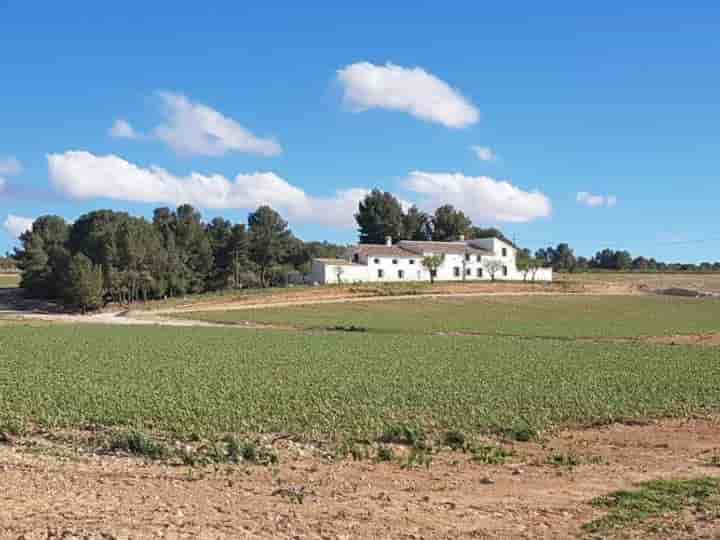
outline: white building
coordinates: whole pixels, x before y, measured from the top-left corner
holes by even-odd
[[[350,260],[336,259],[313,259],[310,281],[323,284],[333,283],[430,281],[430,272],[423,264],[423,258],[438,255],[442,257],[442,262],[436,272],[435,279],[441,281],[513,280],[552,281],[552,268],[540,268],[526,274],[518,270],[516,264],[517,248],[497,238],[486,238],[448,242],[424,241],[400,241],[394,245],[389,237],[384,245],[370,244],[360,244],[352,250]]]

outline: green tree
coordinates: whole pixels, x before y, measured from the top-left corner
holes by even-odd
[[[527,282],[529,277],[531,281],[534,281],[538,270],[543,267],[543,261],[539,259],[530,256],[528,250],[522,250],[518,252],[518,256],[516,262],[517,269],[523,274],[523,280]]]
[[[38,235],[34,235],[28,231],[21,236],[21,240],[23,244],[23,249],[17,251],[21,276],[20,285],[28,296],[41,298],[48,296],[50,272],[48,265],[49,258],[44,248],[44,244],[42,238]]]
[[[483,259],[482,266],[487,272],[491,279],[491,281],[495,281],[497,274],[503,269],[503,265],[502,261],[495,259]]]
[[[287,222],[282,219],[280,215],[268,206],[261,206],[255,212],[250,214],[248,218],[248,226],[249,252],[250,260],[257,266],[259,280],[262,287],[267,287],[269,282],[268,270],[275,265],[281,263],[288,251],[289,241],[292,233],[287,229]]]
[[[395,240],[403,238],[403,213],[399,201],[390,193],[375,189],[360,202],[355,218],[359,228],[360,242],[371,244],[383,244],[387,236]]]
[[[431,284],[434,283],[438,270],[444,262],[444,255],[440,254],[424,256],[421,262],[422,266],[428,270]]]
[[[462,236],[467,235],[472,225],[471,220],[461,211],[457,210],[451,205],[445,205],[437,208],[432,219],[432,239],[435,241],[456,241]]]
[[[91,260],[81,252],[72,257],[68,270],[68,286],[65,290],[65,300],[69,304],[80,308],[83,312],[100,308],[103,302],[103,274],[100,265],[93,265]]]
[[[500,229],[493,227],[486,227],[486,228],[475,226],[471,226],[466,235],[467,239],[490,238],[497,238],[515,247],[517,247],[514,242],[503,233]]]
[[[414,204],[403,216],[403,239],[415,241],[425,241],[430,239],[431,235],[431,223],[430,216],[424,212],[420,211]]]
[[[62,217],[48,215],[37,218],[29,231],[24,232],[20,237],[22,247],[14,251],[21,273],[21,285],[29,296],[47,298],[58,298],[62,293],[63,283],[66,277],[68,255],[65,246],[68,239],[69,231],[68,225]]]

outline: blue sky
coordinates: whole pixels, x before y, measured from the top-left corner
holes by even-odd
[[[501,4],[445,2],[362,3],[362,7],[345,7],[342,3],[282,4],[240,2],[198,7],[175,2],[71,3],[4,2],[0,7],[0,179],[0,252],[10,248],[23,219],[54,212],[71,220],[91,209],[108,207],[150,217],[153,207],[189,200],[208,218],[218,215],[241,221],[258,202],[269,202],[287,217],[294,232],[304,239],[356,240],[349,211],[363,191],[377,186],[428,209],[446,200],[460,207],[482,225],[497,225],[531,249],[564,241],[586,256],[605,246],[672,261],[719,260],[720,70],[719,7],[718,3],[610,2],[592,4],[572,2]]]

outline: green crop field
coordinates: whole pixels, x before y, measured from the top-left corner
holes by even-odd
[[[511,426],[522,417],[536,429],[557,425],[582,424],[661,415],[683,415],[720,406],[720,367],[718,348],[504,337],[461,337],[380,333],[311,333],[269,330],[261,331],[226,328],[190,328],[23,324],[7,322],[0,326],[0,417],[31,421],[52,426],[129,425],[181,434],[235,432],[293,432],[323,436],[378,433],[388,422],[409,422],[430,429],[457,429],[472,433]],[[390,320],[382,309],[380,320]]]
[[[18,274],[0,274],[0,289],[7,288],[14,288],[18,287],[20,279]]]
[[[374,332],[413,334],[445,332],[468,332],[491,335],[538,337],[628,337],[702,333],[720,331],[720,298],[706,298],[700,299],[663,296],[527,296],[440,298],[327,304],[248,310],[212,311],[185,314],[181,317],[220,322],[251,321],[307,328],[359,327]]]

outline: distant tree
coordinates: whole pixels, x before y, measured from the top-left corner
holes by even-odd
[[[539,259],[531,257],[528,250],[520,250],[516,260],[517,269],[523,274],[523,280],[527,282],[529,277],[533,282],[538,271],[543,265],[543,261]]]
[[[500,229],[493,227],[486,227],[486,228],[475,226],[471,226],[466,235],[467,239],[488,238],[497,238],[515,247],[517,247],[514,242],[503,233]]]
[[[610,249],[604,249],[596,253],[590,263],[592,267],[611,270],[622,270],[632,268],[632,258],[629,252],[625,251],[617,251]]]
[[[430,239],[432,228],[430,216],[424,212],[420,211],[414,204],[403,216],[403,239],[415,241],[425,241]]]
[[[291,233],[287,228],[287,222],[282,219],[279,214],[268,206],[262,206],[248,216],[249,251],[250,259],[258,267],[258,276],[262,287],[268,287],[268,270],[273,266],[281,262],[287,252]]]
[[[21,278],[20,285],[28,296],[35,297],[49,297],[49,287],[50,269],[48,265],[49,258],[44,248],[44,244],[42,238],[38,235],[34,235],[30,232],[26,232],[21,237],[23,245],[23,250],[18,250],[19,266],[22,273]]]
[[[175,236],[175,247],[180,255],[180,259],[183,264],[189,292],[201,292],[207,288],[213,265],[212,249],[201,218],[201,214],[190,205],[181,205],[177,210],[174,230]]]
[[[440,254],[435,255],[424,256],[420,264],[429,271],[430,281],[433,284],[437,275],[437,270],[440,268],[444,261],[444,255]]]
[[[576,259],[575,269],[578,271],[586,271],[589,267],[589,261],[586,257],[580,256]]]
[[[486,270],[492,281],[495,281],[497,274],[502,271],[504,265],[503,265],[502,261],[495,259],[484,259],[482,263],[482,267]]]
[[[20,237],[21,247],[15,249],[15,257],[18,262],[18,266],[22,273],[20,285],[29,296],[53,299],[60,297],[67,273],[68,253],[65,247],[69,233],[69,227],[63,218],[49,215],[36,218],[30,230],[24,232]]]
[[[386,236],[396,240],[403,238],[403,212],[399,201],[390,193],[375,189],[359,203],[358,212],[354,215],[358,226],[361,243],[376,244],[384,244]]]
[[[560,243],[555,250],[555,255],[552,263],[554,269],[559,270],[574,271],[576,262],[576,259],[573,251],[567,243]]]
[[[432,220],[432,239],[435,241],[457,241],[461,235],[465,236],[471,228],[472,224],[471,220],[461,211],[457,210],[451,205],[443,205],[436,210]]]
[[[81,252],[72,257],[68,271],[68,286],[65,291],[65,299],[68,304],[73,305],[79,308],[84,312],[100,308],[103,301],[103,274],[100,265],[93,265],[91,260]]]
[[[554,248],[551,246],[547,248],[543,248],[536,251],[535,258],[542,260],[544,264],[552,266],[554,271],[567,271],[571,272],[576,269],[577,261],[573,249],[566,243],[560,243]]]

